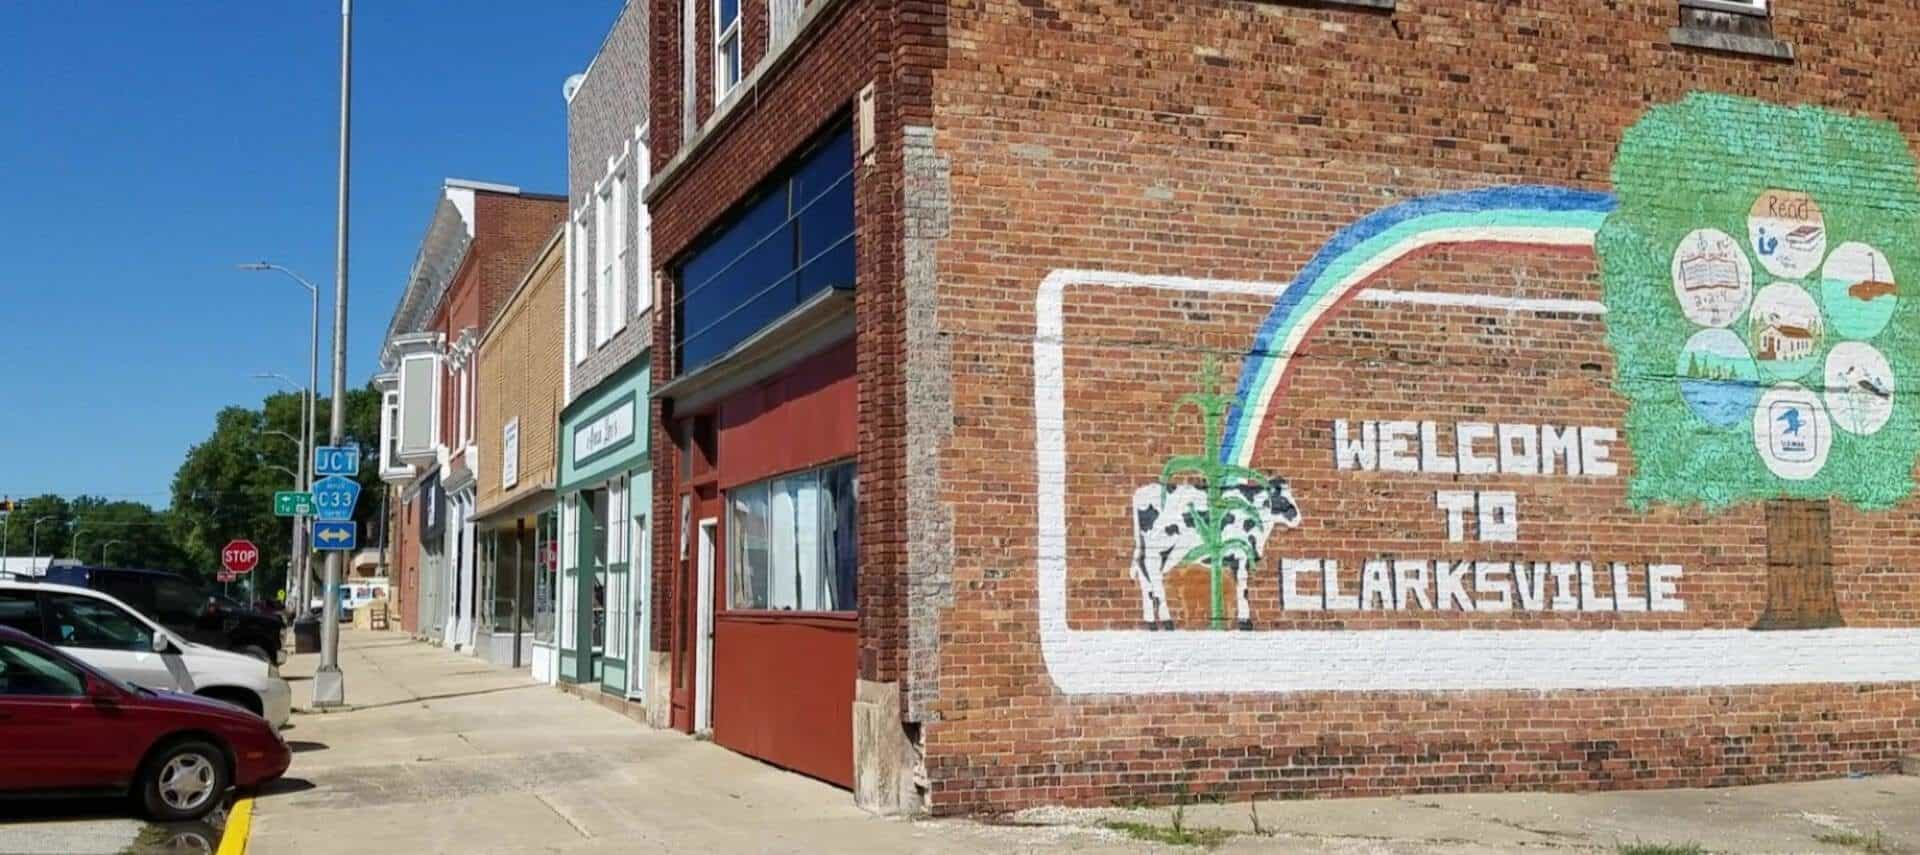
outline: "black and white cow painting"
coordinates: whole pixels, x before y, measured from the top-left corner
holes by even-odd
[[[1197,517],[1208,510],[1208,498],[1204,488],[1188,484],[1166,485],[1152,482],[1135,490],[1131,507],[1136,534],[1133,573],[1141,591],[1144,624],[1149,629],[1173,629],[1173,623],[1165,592],[1165,573],[1183,563],[1188,552],[1204,543],[1197,526]],[[1255,559],[1245,567],[1241,554],[1230,555],[1223,563],[1236,576],[1238,629],[1252,629],[1247,593],[1250,578],[1265,549],[1265,542],[1276,524],[1295,529],[1302,519],[1286,479],[1273,477],[1266,485],[1251,483],[1229,488],[1259,512],[1256,516],[1239,509],[1229,511],[1223,529],[1251,545]]]

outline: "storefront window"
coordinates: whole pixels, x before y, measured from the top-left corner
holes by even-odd
[[[847,462],[728,490],[730,506],[729,526],[728,599],[730,608],[805,611],[854,611],[856,607],[856,481],[853,463]]]
[[[535,641],[550,644],[554,641],[559,564],[558,535],[558,514],[550,511],[540,515],[536,527],[534,545],[533,607],[532,624]]]

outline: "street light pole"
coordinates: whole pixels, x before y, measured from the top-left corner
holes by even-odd
[[[308,491],[312,490],[311,463],[311,449],[315,448],[314,425],[315,396],[318,382],[319,316],[319,289],[301,275],[281,265],[263,261],[239,265],[240,269],[255,271],[277,271],[289,277],[309,292],[311,306],[310,325],[309,383],[306,387],[302,420],[302,432],[305,450],[301,466],[303,473],[299,489]],[[311,575],[311,549],[298,549],[301,569],[296,589],[290,593],[303,611]],[[300,542],[304,545],[307,527],[305,516],[296,516],[296,523],[302,531]]]
[[[289,599],[304,611],[310,573],[310,549],[305,548],[308,525],[304,515],[296,514],[292,517],[292,532],[288,587]],[[309,386],[303,407],[304,437],[297,439],[281,431],[267,430],[262,432],[279,435],[295,442],[299,452],[299,472],[295,481],[295,489],[310,492],[312,488],[310,469],[312,453],[311,437],[312,421],[307,409],[312,404],[312,390]],[[254,376],[263,379],[276,379],[297,391],[299,387],[283,375],[275,373],[262,373]]]
[[[56,518],[51,516],[44,516],[35,519],[32,524],[32,555],[30,558],[30,565],[37,560],[37,536],[38,526],[44,522]]]
[[[341,42],[338,193],[336,247],[336,289],[334,297],[332,387],[330,422],[330,444],[337,446],[344,441],[344,397],[346,390],[346,340],[347,334],[350,147],[351,25],[351,0],[341,0]],[[313,680],[313,705],[320,708],[344,705],[344,683],[339,667],[338,595],[343,559],[340,550],[328,550],[323,612],[321,661]]]
[[[105,566],[107,562],[106,558],[108,550],[111,546],[121,543],[121,539],[112,539],[102,544],[100,565]]]

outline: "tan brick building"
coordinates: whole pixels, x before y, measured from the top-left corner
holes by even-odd
[[[657,430],[654,648],[672,659],[671,722],[751,754],[852,786],[865,804],[948,813],[1068,803],[1512,789],[1706,786],[1884,771],[1920,743],[1920,614],[1913,479],[1920,415],[1907,391],[1920,381],[1920,205],[1912,149],[1920,134],[1911,33],[1920,5],[1819,0],[1321,0],[823,1],[739,6],[653,0],[651,213],[662,305],[654,326]],[[851,181],[852,273],[763,313],[755,300],[829,251],[823,244],[774,263],[742,248],[790,226],[797,246],[843,233],[807,219],[837,181]],[[812,502],[841,462],[857,472],[857,539],[777,509]],[[782,594],[783,575],[829,591],[840,580],[807,553],[823,542],[858,555],[852,603]],[[755,320],[719,346],[700,340],[722,316]],[[846,724],[854,735],[842,759],[817,736]]]
[[[565,340],[565,246],[563,225],[533,258],[524,275],[480,337],[478,348],[478,435],[495,456],[478,468],[474,517],[477,529],[479,609],[475,648],[484,659],[521,668],[537,661],[535,647],[553,645],[556,537],[557,427],[564,396]]]

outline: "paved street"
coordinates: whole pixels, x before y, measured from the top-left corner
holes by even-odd
[[[288,781],[257,798],[250,853],[471,852],[1130,852],[1167,850],[1142,838],[1202,840],[1225,852],[1287,851],[1398,852],[1614,851],[1622,843],[1696,843],[1716,852],[1858,852],[1878,834],[1884,847],[1920,849],[1920,778],[1884,777],[1736,789],[1581,795],[1440,796],[1189,807],[1175,833],[1172,811],[1039,810],[996,823],[948,820],[913,822],[873,817],[855,808],[845,792],[674,733],[655,731],[513,673],[391,633],[342,631],[343,658],[352,710],[298,715],[288,736],[298,752]],[[315,656],[297,656],[286,670],[304,707]]]

